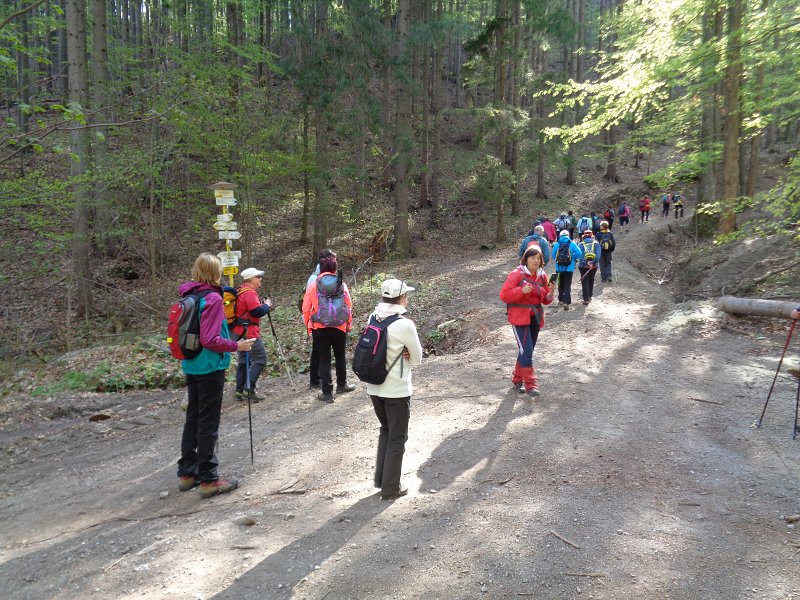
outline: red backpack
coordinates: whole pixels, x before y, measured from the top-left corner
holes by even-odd
[[[169,314],[166,339],[173,357],[181,360],[194,358],[201,352],[202,348],[200,341],[200,300],[214,290],[203,290],[199,292],[187,294],[171,305]]]

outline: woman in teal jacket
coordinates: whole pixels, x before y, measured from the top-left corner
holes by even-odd
[[[221,286],[222,268],[220,260],[212,254],[204,253],[197,257],[192,270],[192,280],[180,286],[180,296],[195,293],[201,294],[200,306],[200,341],[203,349],[196,357],[182,361],[182,367],[187,380],[188,403],[181,444],[181,457],[178,462],[179,491],[187,491],[199,484],[201,498],[208,498],[217,494],[229,492],[238,487],[238,481],[234,479],[226,480],[220,479],[217,471],[218,461],[214,451],[217,441],[226,371],[230,363],[230,353],[236,351],[248,352],[253,345],[254,339],[231,340],[223,310]]]

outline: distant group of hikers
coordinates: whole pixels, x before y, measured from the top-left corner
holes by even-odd
[[[518,349],[517,359],[512,374],[512,384],[517,391],[533,397],[540,395],[533,355],[540,331],[544,325],[544,306],[551,304],[555,298],[565,311],[570,310],[572,302],[571,290],[575,270],[579,272],[583,304],[588,305],[593,298],[595,278],[598,269],[603,283],[613,283],[612,262],[617,243],[612,230],[616,217],[621,228],[630,225],[631,209],[624,200],[617,210],[608,202],[602,216],[593,211],[578,218],[571,210],[562,213],[554,220],[544,217],[538,218],[520,244],[518,251],[519,265],[509,273],[499,295],[507,307],[507,319],[512,326]],[[662,194],[663,217],[669,217],[670,206],[674,206],[675,218],[683,217],[683,203],[680,192]],[[648,222],[651,203],[649,195],[645,195],[639,202],[642,223]],[[544,267],[553,261],[555,271],[548,277]]]
[[[256,384],[267,362],[266,351],[260,335],[260,319],[272,311],[272,300],[258,296],[264,272],[253,267],[241,271],[243,282],[238,289],[222,287],[222,264],[217,256],[204,252],[194,262],[191,280],[179,286],[180,299],[171,307],[168,340],[173,355],[180,359],[187,383],[188,397],[177,472],[179,491],[188,491],[198,486],[201,499],[232,491],[238,487],[237,479],[219,477],[216,450],[226,373],[232,352],[238,352],[234,395],[237,400],[259,401],[263,398],[256,393]],[[381,284],[381,298],[367,321],[354,351],[353,371],[364,381],[380,426],[374,480],[383,500],[393,500],[408,493],[401,484],[402,462],[407,437],[412,389],[410,367],[421,364],[422,348],[414,321],[407,319],[408,293],[415,290],[399,279],[389,278]],[[318,398],[326,404],[334,403],[331,352],[336,362],[336,394],[352,392],[356,387],[347,382],[346,344],[353,320],[351,294],[342,279],[335,251],[324,249],[319,253],[316,268],[307,281],[301,303],[302,318],[312,342],[309,388],[322,388]]]

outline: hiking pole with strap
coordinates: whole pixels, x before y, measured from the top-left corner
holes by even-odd
[[[793,441],[796,437],[798,432],[798,409],[800,409],[800,374],[798,374],[798,383],[796,399],[795,412],[794,428],[793,435]]]
[[[249,433],[251,456],[251,465],[255,464],[254,463],[253,433],[252,424],[252,417],[251,400],[253,391],[251,387],[250,372],[249,373],[250,365],[250,351],[245,351],[246,376],[246,380],[245,384],[247,389],[248,417],[249,425]],[[242,339],[246,339],[248,323],[244,323],[243,330]]]
[[[784,357],[789,345],[797,320],[793,319],[782,354],[781,355],[776,372],[761,414],[755,426],[756,428],[760,428],[764,416],[771,396],[775,386],[779,372],[781,368]],[[796,404],[795,424],[794,435],[796,435],[797,426],[797,406]],[[800,386],[797,390],[800,398]]]
[[[294,384],[291,375],[287,360],[283,352],[278,339],[273,323],[271,316],[271,309],[267,313],[268,320],[273,338],[274,338],[276,346],[279,356],[283,362],[291,386],[294,387]]]

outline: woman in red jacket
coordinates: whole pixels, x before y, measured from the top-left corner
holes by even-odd
[[[540,248],[532,244],[525,252],[518,267],[509,274],[499,294],[501,300],[507,304],[508,321],[512,325],[518,346],[518,355],[512,378],[513,385],[521,393],[526,393],[530,396],[539,396],[538,380],[533,367],[533,353],[540,331],[544,324],[544,313],[543,306],[552,303],[555,284],[549,282],[546,274],[543,269],[543,258]]]

